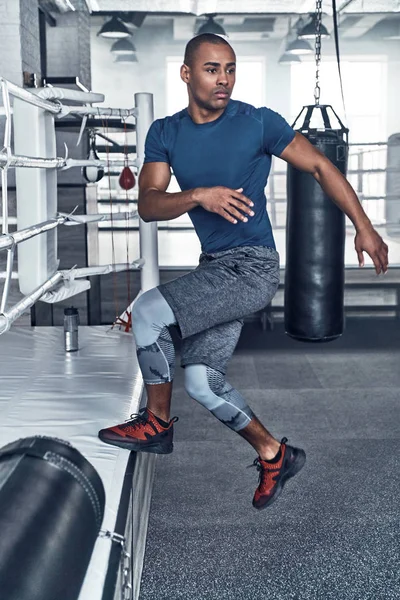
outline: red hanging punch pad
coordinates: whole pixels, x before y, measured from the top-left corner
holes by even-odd
[[[122,171],[119,180],[119,185],[120,185],[122,189],[127,190],[132,189],[135,185],[135,177],[129,166],[125,166]]]

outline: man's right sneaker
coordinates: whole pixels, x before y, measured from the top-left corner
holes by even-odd
[[[131,415],[131,418],[124,423],[100,430],[98,436],[103,442],[133,451],[139,451],[160,454],[168,454],[173,452],[173,423],[177,421],[179,417],[174,417],[167,423],[157,418],[148,408],[143,408],[136,414]]]
[[[256,458],[251,466],[255,466],[259,472],[259,484],[255,492],[253,500],[253,506],[257,509],[263,509],[272,504],[279,496],[286,482],[300,471],[303,467],[306,461],[306,455],[303,449],[297,448],[286,444],[288,438],[282,438],[280,450],[281,452],[279,460],[272,463],[261,459],[260,457]]]

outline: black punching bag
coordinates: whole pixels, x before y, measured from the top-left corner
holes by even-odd
[[[334,340],[343,333],[344,321],[344,259],[345,237],[345,215],[324,192],[312,175],[298,170],[288,164],[287,177],[287,221],[286,244],[285,293],[285,330],[288,335],[300,341],[319,342]],[[303,126],[298,130],[315,146],[345,175],[346,171],[348,142],[347,137],[348,131],[334,112],[341,126],[338,130],[331,127],[327,110],[328,106],[320,105],[304,107],[294,123],[307,108]],[[320,109],[324,127],[311,130],[310,121],[314,109]]]
[[[16,441],[0,449],[0,596],[6,600],[77,600],[103,519],[105,500],[103,484],[96,470],[77,450],[67,443],[57,439],[42,437],[32,437]]]

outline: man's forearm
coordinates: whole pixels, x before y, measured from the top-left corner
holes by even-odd
[[[198,205],[196,198],[196,190],[194,189],[176,193],[171,193],[165,192],[155,189],[150,189],[143,194],[139,194],[138,211],[141,218],[146,222],[155,221],[172,220],[184,214]]]
[[[324,161],[323,165],[316,169],[314,176],[324,191],[339,207],[350,219],[353,223],[358,232],[363,228],[372,226],[370,221],[363,209],[353,189],[347,180],[333,164],[329,161]]]

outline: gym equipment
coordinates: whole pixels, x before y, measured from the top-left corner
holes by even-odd
[[[121,188],[127,191],[128,190],[132,189],[135,185],[135,179],[134,175],[129,166],[125,166],[123,169],[119,178],[119,184]]]
[[[77,600],[103,519],[105,503],[105,495],[102,482],[96,470],[79,452],[68,443],[54,438],[36,436],[15,441],[0,449],[0,586],[2,598],[10,600]]]
[[[344,324],[344,261],[345,239],[345,215],[323,191],[319,184],[311,174],[297,170],[292,165],[288,165],[287,176],[287,221],[285,287],[285,330],[288,335],[301,341],[320,342],[333,340],[342,335]],[[321,0],[316,0],[315,58],[316,62],[316,83],[314,91],[315,105],[304,106],[295,120],[293,128],[305,110],[304,124],[298,130],[329,159],[346,176],[348,149],[348,130],[341,121],[332,106],[320,104],[319,69],[321,57],[321,21],[322,15]],[[335,35],[339,74],[340,70],[335,2],[333,4]],[[323,125],[312,128],[310,124],[314,111],[318,111]],[[331,124],[327,109],[331,109],[339,124],[338,128],[334,129]]]
[[[86,166],[82,168],[82,174],[85,180],[89,183],[94,183],[99,182],[103,178],[104,174],[104,168],[100,167],[92,166]],[[90,144],[90,148],[88,158],[88,160],[94,161],[98,161],[100,160],[97,154],[96,149],[96,134],[94,130],[89,131]]]
[[[335,339],[343,333],[344,317],[343,301],[344,289],[345,215],[324,192],[312,175],[298,170],[288,164],[287,179],[287,247],[285,277],[285,330],[288,335],[299,340],[308,341],[327,341]],[[304,107],[294,123],[307,108],[304,122],[299,131],[314,145],[329,158],[344,176],[346,171],[348,144],[347,137],[348,131],[334,112],[341,126],[338,130],[331,127],[327,109],[333,107],[321,105]],[[314,109],[320,109],[326,129],[310,128],[310,120]]]
[[[88,116],[95,116],[102,126],[114,117],[119,117],[119,123],[124,122],[124,131],[132,130],[125,120],[133,116],[136,120],[136,146],[137,158],[129,163],[140,170],[144,157],[144,144],[148,129],[153,120],[152,95],[147,93],[135,93],[135,107],[130,109],[91,107],[91,102],[103,102],[104,95],[54,88],[39,88],[29,91],[12,83],[0,76],[0,83],[4,107],[0,109],[0,113],[5,115],[4,145],[0,152],[2,219],[0,249],[7,251],[7,260],[4,285],[0,302],[0,335],[9,330],[13,322],[38,301],[55,303],[89,289],[92,282],[75,280],[112,272],[126,271],[136,266],[144,266],[141,275],[143,289],[149,289],[157,285],[157,277],[153,273],[158,272],[157,251],[157,223],[149,224],[139,221],[142,257],[131,262],[115,263],[99,266],[58,270],[57,243],[56,229],[61,225],[72,226],[109,220],[140,219],[136,209],[126,212],[114,212],[106,213],[75,214],[75,210],[67,214],[57,212],[57,171],[77,167],[94,167],[96,179],[104,164],[100,161],[91,159],[85,160],[69,158],[67,146],[65,157],[55,156],[55,119],[61,119],[70,114],[83,117],[81,134]],[[8,172],[9,168],[16,168],[17,206],[17,230],[9,234],[8,201]],[[7,306],[13,271],[15,249],[23,242],[22,249],[18,248],[18,277],[20,290],[24,297],[12,307]],[[11,147],[12,123],[14,127],[14,154]],[[75,101],[74,105],[62,104],[59,99]],[[12,112],[10,99],[12,95],[15,100]]]

